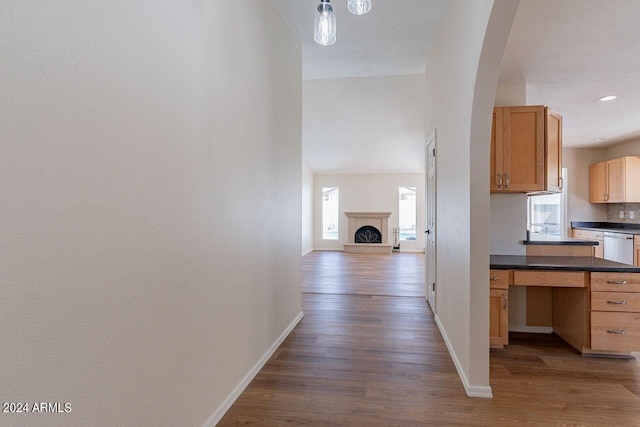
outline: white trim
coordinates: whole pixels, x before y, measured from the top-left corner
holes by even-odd
[[[535,326],[515,325],[509,325],[509,332],[535,333],[544,334],[550,334],[554,331],[552,327]]]
[[[437,315],[434,316],[437,325],[444,340],[450,355],[455,366],[466,393],[468,397],[488,398],[491,399],[493,398],[491,386],[474,386],[470,385],[467,376],[462,367],[459,361],[451,343]]]
[[[425,249],[403,249],[401,248],[399,252],[402,253],[425,253]]]
[[[232,405],[268,361],[278,348],[304,316],[302,310],[286,329],[254,366],[245,376],[242,381],[238,384],[225,400],[205,423],[203,427],[214,427],[223,417]]]
[[[302,256],[304,256],[314,251],[314,249],[310,249],[307,251],[302,253]]]

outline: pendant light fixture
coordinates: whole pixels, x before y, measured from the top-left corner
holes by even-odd
[[[317,7],[317,13],[315,17],[314,34],[314,38],[315,42],[321,45],[326,46],[334,44],[336,40],[336,19],[332,5],[330,4],[330,0],[321,0]],[[362,15],[368,13],[371,8],[371,0],[348,0],[348,10],[355,15]]]
[[[333,12],[333,8],[329,0],[321,0],[317,7],[317,13],[315,19],[314,41],[319,44],[325,46],[332,45],[336,40],[336,19]]]
[[[361,15],[365,14],[369,12],[371,8],[371,0],[348,0],[348,10],[352,13],[357,15]]]

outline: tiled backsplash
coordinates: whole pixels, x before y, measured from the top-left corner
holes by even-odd
[[[632,223],[640,223],[640,203],[615,203],[607,205],[607,222]],[[624,211],[624,218],[620,218],[620,211]],[[630,217],[630,212],[633,212],[634,217],[632,220]]]

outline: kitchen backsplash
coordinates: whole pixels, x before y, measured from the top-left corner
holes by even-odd
[[[632,223],[640,223],[640,203],[615,203],[607,205],[607,222]],[[624,211],[624,218],[620,218],[620,211]],[[629,217],[631,217],[631,213],[633,213],[633,219]]]

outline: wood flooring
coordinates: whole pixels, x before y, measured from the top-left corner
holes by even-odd
[[[219,426],[252,425],[260,426],[309,425],[336,426],[509,426],[520,425],[543,426],[640,426],[640,361],[624,360],[580,356],[553,335],[511,334],[508,349],[491,353],[491,384],[495,399],[476,399],[467,397],[424,297],[424,254],[361,255],[336,252],[313,252],[303,257],[303,302],[304,318],[221,420]]]

